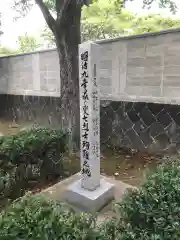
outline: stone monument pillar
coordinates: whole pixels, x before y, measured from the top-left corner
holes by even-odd
[[[99,46],[96,44],[84,43],[86,44],[81,45],[79,51],[79,80],[80,102],[80,124],[81,150],[81,173],[82,175],[81,184],[83,188],[92,191],[99,187],[100,183],[100,127],[100,108],[99,85],[99,71],[96,70],[99,69],[99,64],[98,60],[99,58],[98,54]]]
[[[79,80],[80,102],[80,125],[81,167],[81,176],[80,180],[74,183],[68,187],[67,196],[67,201],[72,204],[77,206],[83,210],[91,212],[94,212],[99,210],[110,201],[114,198],[114,186],[108,182],[103,179],[100,175],[100,95],[99,93],[100,89],[99,85],[100,79],[100,47],[96,44],[91,42],[87,42],[79,45]]]

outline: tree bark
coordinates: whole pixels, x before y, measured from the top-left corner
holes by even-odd
[[[59,23],[55,33],[54,32],[59,58],[60,67],[61,91],[61,106],[62,126],[67,129],[70,133],[69,145],[70,149],[79,148],[80,121],[79,100],[79,78],[78,55],[78,46],[80,42],[80,28],[81,10],[81,6],[74,1],[71,2],[64,13],[60,23]]]

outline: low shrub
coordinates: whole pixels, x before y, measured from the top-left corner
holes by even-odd
[[[100,234],[97,230],[96,225],[96,219],[90,215],[84,214],[79,214],[69,209],[66,205],[49,200],[46,199],[40,195],[28,196],[29,195],[17,200],[4,211],[0,216],[0,239],[3,240],[12,239],[17,240],[21,239],[32,240],[64,240],[92,240],[99,239],[103,240]]]
[[[122,232],[122,230],[119,226],[119,222],[118,222],[116,217],[112,217],[114,218],[104,220],[101,224],[97,226],[97,228],[100,233],[101,238],[104,240],[115,240],[120,239],[119,237]]]
[[[174,239],[172,240],[180,239],[180,169],[179,162],[175,162],[167,163],[160,166],[153,172],[151,172],[147,175],[146,179],[142,184],[138,190],[132,190],[126,194],[122,202],[117,204],[116,205],[117,216],[116,221],[116,230],[118,229],[116,236],[116,239],[123,240],[131,240],[135,239],[142,240],[167,240]]]
[[[176,161],[169,162],[157,167],[153,172],[149,172],[141,185],[138,189],[129,190],[125,195],[121,202],[115,204],[116,217],[105,221],[101,224],[98,224],[93,216],[86,214],[78,214],[71,210],[65,205],[46,199],[39,194],[33,196],[29,195],[15,201],[0,214],[0,240],[8,240],[14,238],[14,240],[24,239],[31,240],[37,239],[38,240],[50,239],[57,240],[69,239],[72,240],[144,240],[176,240],[180,239],[180,163]],[[0,183],[6,184],[7,188],[9,182],[8,177],[4,176],[2,171],[2,177]],[[16,182],[16,178],[14,177],[12,183]],[[12,176],[16,176],[16,172]]]
[[[66,140],[67,134],[61,130],[57,130],[42,128],[32,129],[25,131],[19,133],[11,136],[4,136],[0,138],[0,204],[3,199],[14,199],[22,195],[25,190],[34,188],[36,184],[40,182],[47,181],[55,179],[59,177],[64,177],[63,165],[62,160],[62,155],[66,150]]]
[[[0,217],[0,240],[8,240],[12,239],[17,240],[23,239],[24,240],[45,240],[43,239],[52,240],[116,240],[119,233],[117,230],[117,224],[116,219],[108,220],[98,225],[97,218],[89,214],[83,213],[78,213],[71,209],[66,204],[51,200],[48,198],[46,199],[43,195],[39,194],[34,195],[28,194],[21,198],[17,199],[1,212]]]

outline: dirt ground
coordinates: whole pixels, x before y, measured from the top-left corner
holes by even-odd
[[[162,162],[161,157],[148,155],[149,154],[136,153],[132,153],[125,151],[116,151],[108,150],[101,155],[101,174],[107,176],[114,176],[116,180],[120,180],[126,183],[134,186],[138,186],[147,170],[155,168],[158,164]],[[71,175],[76,173],[81,170],[80,169],[80,161],[79,156],[74,155],[68,156],[65,157],[65,167],[68,174]]]
[[[133,153],[129,151],[125,150],[107,150],[101,154],[101,174],[107,176],[114,176],[116,180],[120,180],[126,183],[134,186],[138,186],[144,174],[147,170],[155,167],[161,162],[161,158],[156,156],[152,156],[147,154],[137,153]],[[16,133],[20,131],[24,127],[30,126],[30,123],[26,123],[19,125],[14,123],[1,120],[0,123],[0,134],[7,135]],[[80,157],[76,154],[72,154],[74,155],[64,157],[65,163],[65,168],[68,175],[74,174],[80,171]]]

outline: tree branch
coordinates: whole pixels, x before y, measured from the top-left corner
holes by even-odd
[[[74,0],[64,0],[60,2],[59,0],[56,0],[56,8],[57,16],[57,20],[56,20],[58,24],[59,25],[64,15],[64,14],[68,7],[71,2],[72,1],[76,1]]]
[[[87,5],[87,6],[93,1],[91,0],[63,0],[59,1],[61,0],[56,0],[56,6],[57,18],[56,22],[57,20],[58,26],[61,22],[62,18],[63,18],[66,11],[68,7],[71,3],[76,4],[82,5],[80,6]]]
[[[56,30],[56,22],[52,15],[51,14],[49,10],[43,1],[44,0],[35,0],[36,3],[39,7],[45,19],[45,20],[52,32],[55,32]]]
[[[55,4],[56,12],[58,13],[60,11],[61,5],[61,1],[57,0],[56,0]]]
[[[56,0],[56,5],[57,19],[56,21],[58,25],[60,25],[62,18],[63,18],[68,7],[71,3],[76,4],[82,5],[80,6],[87,5],[87,6],[93,1],[91,0]]]

